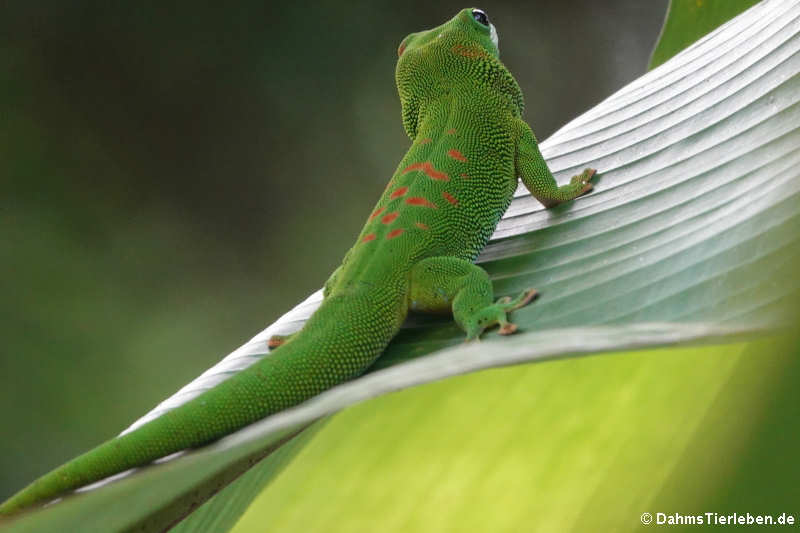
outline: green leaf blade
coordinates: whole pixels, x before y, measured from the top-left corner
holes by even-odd
[[[759,0],[670,0],[667,16],[658,45],[653,52],[649,66],[650,70],[660,65],[686,47],[719,26],[722,23],[736,16],[746,9],[756,4]]]

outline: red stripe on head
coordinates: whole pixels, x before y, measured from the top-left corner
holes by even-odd
[[[456,44],[451,50],[455,53],[471,59],[484,58],[488,56],[488,55],[484,50],[475,48],[476,47],[460,44]]]
[[[421,222],[416,222],[415,224],[419,229],[428,230],[429,228],[429,226]]]
[[[435,180],[446,181],[450,180],[449,176],[443,172],[437,171],[429,161],[421,162],[414,163],[405,168],[402,173],[404,174],[413,171],[418,170],[423,172],[431,178]]]
[[[390,195],[390,199],[394,199],[402,196],[405,195],[408,190],[408,187],[404,186],[397,189]]]
[[[459,161],[463,162],[467,162],[467,160],[461,152],[455,149],[450,149],[448,152],[448,156]]]
[[[391,239],[396,237],[404,233],[404,229],[400,228],[393,230],[387,234],[387,239]]]
[[[381,214],[385,209],[385,207],[381,207],[377,209],[376,209],[369,218],[369,220],[372,220]]]
[[[432,140],[431,138],[425,138],[421,140],[420,139],[419,144],[427,144],[433,141]]]
[[[442,193],[443,198],[449,202],[450,204],[455,205],[458,203],[457,199],[448,193],[444,191]]]
[[[393,212],[391,213],[386,215],[381,218],[381,222],[384,224],[389,224],[395,220],[399,215],[398,212]]]
[[[432,208],[437,208],[437,206],[426,199],[422,197],[410,197],[405,200],[405,203],[411,205],[427,207]]]
[[[368,242],[373,240],[376,238],[376,234],[375,233],[371,233],[366,235],[362,238],[362,242]]]

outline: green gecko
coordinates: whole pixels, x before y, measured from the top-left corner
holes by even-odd
[[[487,242],[511,200],[519,177],[536,199],[548,208],[591,191],[594,169],[587,169],[559,188],[542,157],[530,127],[521,119],[524,97],[516,81],[499,59],[496,30],[482,10],[467,8],[439,27],[409,35],[399,44],[396,78],[402,109],[402,123],[412,143],[344,261],[325,284],[323,303],[296,335],[269,339],[275,352],[194,399],[131,432],[111,439],[48,473],[0,505],[0,514],[6,515],[47,502],[77,488],[182,450],[207,444],[267,416],[300,403],[332,387],[362,374],[378,357],[402,325],[409,311],[452,313],[457,324],[465,330],[468,340],[477,339],[486,328],[499,324],[499,334],[512,334],[517,327],[506,318],[508,313],[529,303],[537,293],[532,289],[493,302],[493,289],[487,273],[472,262]]]

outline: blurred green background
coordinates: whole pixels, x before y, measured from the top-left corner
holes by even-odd
[[[284,4],[245,1],[225,6],[194,2],[157,3],[47,2],[4,2],[0,8],[0,399],[3,421],[0,443],[0,499],[47,470],[115,434],[316,289],[340,260],[408,145],[401,124],[393,77],[397,43],[408,33],[440,24],[465,5],[452,2],[332,2]],[[516,76],[526,95],[526,116],[541,139],[644,72],[664,16],[667,1],[588,1],[491,2],[482,4],[500,33],[501,57]]]

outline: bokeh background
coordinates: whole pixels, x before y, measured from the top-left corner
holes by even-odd
[[[345,252],[409,143],[402,130],[393,76],[397,45],[406,34],[439,24],[464,6],[457,2],[344,2],[278,3],[243,1],[228,5],[206,3],[4,2],[0,8],[0,403],[3,421],[0,442],[0,500],[48,469],[114,435],[320,286]],[[500,36],[501,57],[516,76],[526,96],[526,115],[540,139],[643,73],[666,11],[666,0],[553,1],[483,3]]]

